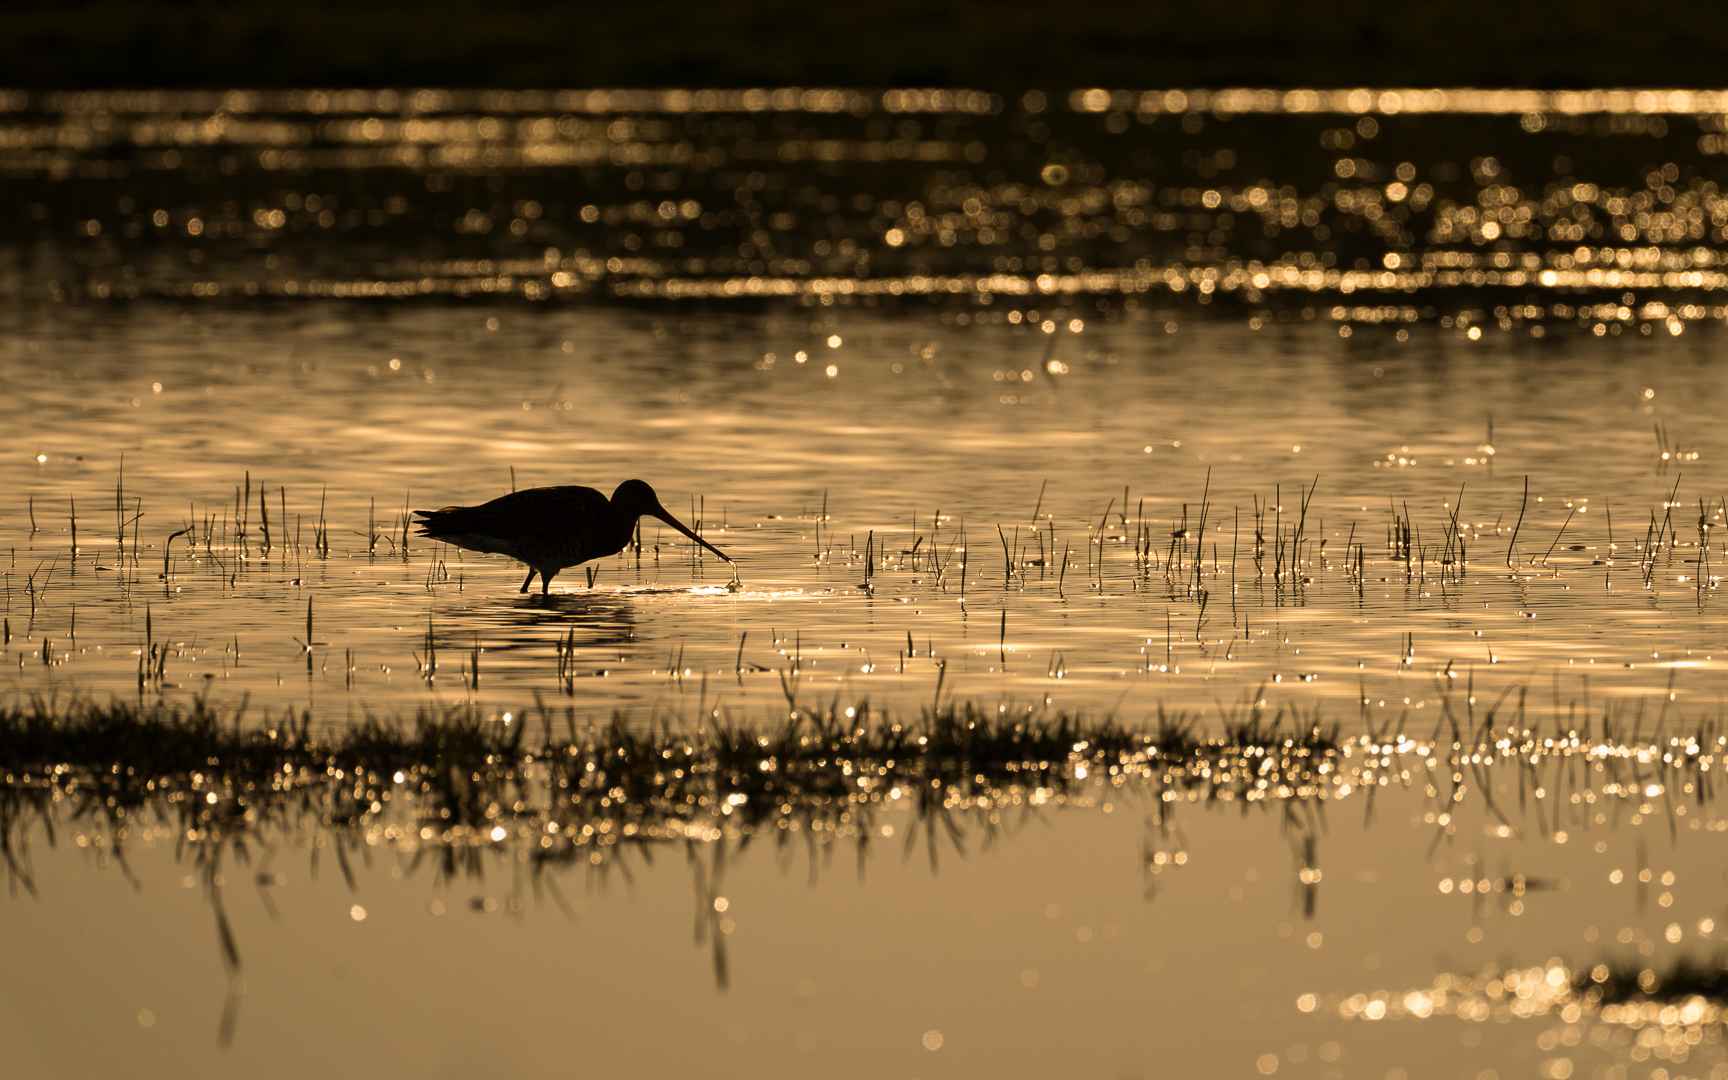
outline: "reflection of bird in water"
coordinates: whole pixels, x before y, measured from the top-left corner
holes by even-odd
[[[536,574],[541,575],[543,596],[549,593],[550,580],[562,569],[622,551],[628,545],[639,516],[654,516],[729,563],[733,561],[676,519],[661,504],[652,488],[642,480],[625,480],[609,499],[596,489],[579,486],[542,487],[513,492],[475,507],[447,507],[432,511],[417,511],[421,535],[472,551],[505,554],[530,566],[520,592],[526,592]]]
[[[445,610],[431,627],[436,650],[458,653],[470,648],[478,634],[487,653],[501,660],[516,655],[534,658],[524,661],[537,665],[552,642],[590,651],[589,658],[618,657],[637,648],[636,627],[637,606],[629,593],[579,590],[540,597],[529,595],[527,602],[514,598],[507,602],[497,597],[490,600],[474,597],[458,608]]]

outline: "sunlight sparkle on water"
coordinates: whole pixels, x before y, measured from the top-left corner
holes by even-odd
[[[114,251],[24,285],[33,298],[521,296],[533,300],[580,296],[740,299],[775,297],[822,308],[927,296],[975,304],[1120,295],[1298,308],[1308,297],[1414,299],[1424,312],[1455,297],[1517,290],[1521,304],[1482,301],[1503,322],[1581,321],[1607,335],[1625,318],[1573,302],[1575,291],[1631,289],[1685,298],[1643,311],[1641,332],[1722,317],[1722,305],[1696,302],[1723,286],[1723,204],[1716,185],[1697,175],[1728,147],[1715,119],[1718,90],[1085,90],[1015,99],[971,91],[893,90],[879,93],[786,88],[731,91],[455,91],[9,92],[0,121],[0,158],[27,172],[73,172],[108,193],[56,223],[57,206],[39,208],[57,249]],[[219,202],[151,207],[133,177],[214,169],[231,193]],[[1245,116],[1301,134],[1313,159],[1263,160],[1237,124]],[[515,190],[561,170],[604,174],[603,194],[574,205],[556,191]],[[1653,148],[1587,174],[1574,164],[1609,137],[1651,139]],[[361,267],[321,240],[336,235],[381,243],[394,259]],[[1492,152],[1450,153],[1454,127],[1469,122],[1497,131]],[[383,191],[356,196],[324,180],[335,172],[373,178]],[[183,247],[179,268],[132,257],[147,243]],[[417,240],[428,226],[470,252],[436,257]],[[860,192],[848,171],[887,168],[884,186]],[[508,199],[485,178],[518,175]],[[1545,139],[1539,167],[1527,145]]]
[[[1099,89],[1014,94],[945,90],[0,92],[0,164],[23,197],[1,230],[0,419],[29,438],[1,467],[1,821],[19,971],[102,970],[102,979],[21,981],[6,1008],[62,1071],[255,1071],[311,1028],[353,1067],[438,1071],[558,1029],[596,1070],[632,1076],[645,1045],[664,1068],[834,1076],[1118,1072],[1146,1065],[1145,1016],[1159,1017],[1158,1066],[1176,1074],[1425,1076],[1411,1061],[1472,1076],[1712,1076],[1725,1000],[1713,890],[1723,861],[1720,605],[1728,239],[1728,94],[1689,90]],[[417,536],[414,511],[554,485],[615,486],[639,476],[728,566],[656,517],[641,517],[622,551],[567,567],[542,597],[514,562]]]

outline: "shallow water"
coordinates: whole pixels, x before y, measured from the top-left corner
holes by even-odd
[[[316,708],[319,718],[472,699],[502,711],[559,697],[590,712],[770,714],[791,693],[915,710],[942,695],[1142,717],[1161,708],[1210,717],[1255,695],[1324,708],[1328,716],[1423,714],[1450,691],[1484,699],[1527,687],[1531,709],[1584,707],[1588,695],[1712,702],[1722,688],[1714,560],[1724,559],[1713,411],[1723,392],[1708,336],[1534,341],[1510,331],[1475,341],[1438,327],[1346,339],[1300,320],[1253,330],[1140,309],[1047,335],[1011,325],[849,312],[707,316],[518,308],[357,311],[332,306],[288,311],[40,311],[14,319],[4,364],[6,428],[20,433],[4,471],[8,680],[17,694],[139,694],[140,650],[161,646],[143,693]],[[608,490],[631,475],[650,480],[672,510],[738,561],[737,591],[724,564],[646,518],[643,549],[563,573],[550,600],[519,594],[518,564],[402,537],[403,509],[481,502],[517,486],[582,482]],[[1446,538],[1461,489],[1462,562]],[[116,487],[128,522],[125,556],[117,546]],[[1409,522],[1408,552],[1392,534],[1394,517]],[[313,540],[323,505],[329,556]]]
[[[0,733],[8,970],[0,1043],[35,1076],[227,1069],[298,1076],[313,1052],[389,1072],[564,1074],[572,1061],[626,1075],[702,1069],[723,1076],[1056,1074],[1721,1079],[1720,807],[1723,484],[1720,100],[1691,94],[1084,92],[1035,101],[924,92],[418,94],[0,95],[0,177],[24,211],[0,227],[0,532],[3,693],[72,726],[76,699],[148,709],[211,702],[234,739],[292,732],[388,745],[366,718],[459,718],[470,734],[388,765],[223,745],[171,762],[179,737],[123,711],[113,736],[45,749],[10,712]],[[405,514],[544,484],[613,486],[635,476],[736,562],[736,571],[647,518],[639,547],[560,574],[549,598],[520,593],[522,566],[415,538]],[[1063,739],[990,766],[947,745],[867,763],[838,732],[991,717]],[[567,805],[545,783],[557,727],[610,748]],[[768,792],[792,743],[820,731],[802,795]],[[664,777],[664,762],[736,736],[731,762]],[[1106,760],[1108,716],[1147,733],[1128,759]],[[1323,772],[1293,747],[1332,746]]]

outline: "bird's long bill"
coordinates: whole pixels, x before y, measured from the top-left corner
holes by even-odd
[[[734,562],[730,558],[673,517],[668,511],[661,507],[654,511],[650,511],[651,515],[668,524],[687,537],[729,563]]]

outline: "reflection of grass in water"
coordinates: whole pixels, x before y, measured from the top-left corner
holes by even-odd
[[[1245,705],[1213,736],[1182,716],[1137,729],[1106,718],[953,702],[906,720],[857,706],[794,706],[782,719],[743,725],[715,712],[696,724],[580,722],[573,707],[488,715],[472,705],[315,732],[309,712],[251,723],[197,700],[192,706],[33,702],[0,710],[0,843],[15,880],[29,887],[23,842],[29,824],[66,818],[101,825],[118,844],[129,829],[172,823],[187,846],[238,843],[311,820],[338,834],[441,855],[446,871],[487,845],[529,843],[537,863],[604,862],[620,844],[800,833],[871,840],[877,814],[891,806],[909,809],[925,834],[959,836],[968,821],[992,833],[1007,810],[1055,805],[1089,806],[1128,796],[1147,798],[1166,813],[1179,802],[1269,804],[1288,817],[1358,794],[1370,815],[1375,790],[1390,785],[1421,788],[1432,804],[1431,821],[1443,835],[1457,806],[1473,796],[1508,829],[1513,825],[1490,780],[1516,780],[1519,806],[1544,833],[1609,822],[1605,810],[1641,818],[1663,812],[1674,827],[1687,823],[1676,792],[1702,807],[1715,800],[1709,771],[1728,754],[1728,737],[1661,718],[1652,732],[1623,734],[1606,715],[1596,738],[1586,729],[1543,735],[1524,726],[1519,708],[1416,740],[1390,731],[1347,738],[1315,716]]]
[[[288,816],[315,811],[320,824],[337,830],[385,828],[385,838],[412,846],[458,849],[530,838],[543,861],[559,861],[578,848],[609,849],[622,840],[689,839],[807,829],[868,840],[872,808],[903,801],[934,829],[943,813],[1093,802],[1117,787],[1146,785],[1214,800],[1324,798],[1329,769],[1317,767],[1346,750],[1314,723],[1291,728],[1291,714],[1236,724],[1225,739],[1207,739],[1179,719],[1145,732],[1065,713],[1007,712],[970,703],[944,706],[907,722],[872,713],[868,706],[795,709],[786,720],[757,728],[714,717],[687,730],[657,723],[637,728],[618,719],[579,728],[574,708],[497,716],[462,706],[396,723],[372,718],[326,735],[315,734],[308,713],[258,725],[197,702],[190,708],[80,702],[64,707],[38,701],[0,712],[0,786],[14,873],[25,882],[18,830],[29,815],[55,813],[109,825],[117,838],[147,815],[185,827],[186,843],[254,836]]]
[[[126,846],[146,833],[175,842],[179,858],[195,864],[214,909],[224,961],[236,977],[241,960],[222,907],[222,868],[264,854],[254,879],[267,908],[277,847],[330,848],[353,889],[351,858],[384,847],[434,867],[438,878],[482,877],[490,852],[526,858],[535,884],[566,908],[556,870],[629,871],[623,856],[682,842],[697,882],[699,938],[712,943],[718,981],[726,981],[724,873],[727,861],[753,841],[807,848],[814,869],[841,839],[853,842],[861,866],[874,842],[894,836],[890,810],[910,814],[902,843],[908,857],[922,839],[933,870],[943,842],[964,854],[969,830],[989,844],[1046,807],[1092,807],[1132,798],[1149,806],[1145,859],[1148,881],[1187,862],[1173,813],[1181,803],[1268,809],[1291,838],[1296,875],[1312,917],[1320,879],[1316,854],[1326,804],[1356,797],[1370,820],[1379,787],[1417,788],[1426,797],[1436,845],[1457,829],[1453,818],[1472,796],[1511,835],[1513,820],[1490,793],[1515,781],[1520,815],[1534,820],[1541,834],[1663,814],[1672,828],[1700,826],[1674,799],[1678,791],[1701,809],[1715,802],[1711,773],[1728,755],[1728,738],[1659,718],[1652,734],[1619,735],[1606,715],[1600,733],[1531,731],[1518,707],[1419,740],[1388,732],[1346,737],[1316,716],[1244,705],[1215,736],[1179,716],[1142,728],[1070,714],[952,702],[905,721],[857,706],[792,707],[779,718],[748,726],[711,714],[698,723],[583,723],[570,707],[496,716],[467,706],[315,732],[309,713],[251,722],[198,701],[191,706],[35,702],[0,710],[0,845],[13,887],[33,891],[29,844],[38,825],[53,846],[63,826],[125,870]],[[231,1031],[237,995],[231,995],[223,1031]]]

